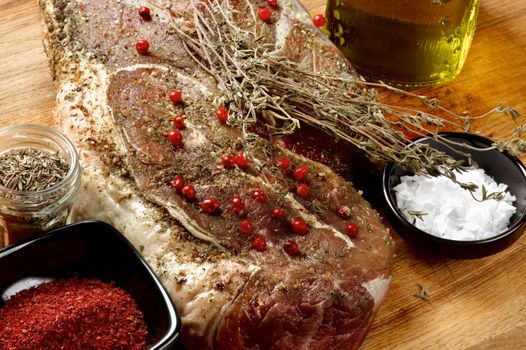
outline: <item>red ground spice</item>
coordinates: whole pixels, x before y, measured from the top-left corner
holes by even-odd
[[[145,348],[147,332],[142,313],[138,308],[135,302],[127,292],[111,283],[105,283],[96,279],[87,279],[72,278],[46,283],[20,292],[11,297],[0,310],[0,349],[15,350],[95,349],[100,350],[120,349],[137,350]]]

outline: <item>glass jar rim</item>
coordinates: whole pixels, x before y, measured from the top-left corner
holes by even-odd
[[[69,168],[64,178],[52,186],[43,190],[35,191],[22,191],[5,187],[0,184],[0,191],[8,192],[14,196],[30,198],[36,196],[41,196],[51,194],[61,189],[66,184],[75,182],[80,171],[79,158],[78,154],[72,142],[64,135],[55,129],[46,126],[33,124],[19,124],[10,126],[0,129],[0,138],[19,132],[25,131],[25,132],[33,130],[39,132],[45,137],[47,133],[48,138],[58,138],[65,146],[65,150],[70,157]]]

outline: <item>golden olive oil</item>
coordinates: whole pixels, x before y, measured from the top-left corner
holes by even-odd
[[[475,30],[477,13],[480,0],[328,0],[326,13],[328,29],[331,39],[359,72],[367,78],[403,86],[419,86],[434,85],[450,81],[458,75],[465,61]]]

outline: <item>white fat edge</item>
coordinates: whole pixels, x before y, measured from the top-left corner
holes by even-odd
[[[38,1],[40,6],[44,5],[43,11],[41,11],[47,15],[44,19],[44,16],[41,16],[42,22],[42,29],[45,33],[49,33],[49,25],[45,22],[49,21],[52,22],[53,26],[52,28],[55,29],[60,28],[61,26],[60,22],[56,20],[58,16],[56,15],[62,11],[58,11],[55,6],[55,1]],[[46,36],[43,37],[47,40]]]
[[[86,85],[80,94],[78,90],[79,81],[66,81],[62,83],[56,97],[58,102],[56,112],[63,130],[67,134],[75,134],[75,130],[82,130],[82,133],[77,132],[75,137],[71,137],[77,140],[77,143],[81,144],[90,137],[95,137],[96,134],[103,131],[105,124],[100,120],[106,112],[103,106],[106,100],[107,77],[103,65],[96,66],[80,61],[76,70],[82,73],[78,80]],[[89,115],[85,115],[85,111],[87,107],[91,108]]]
[[[375,303],[373,311],[376,311],[379,307],[386,295],[391,282],[391,277],[386,278],[383,276],[379,276],[367,282],[362,283],[362,287],[364,287],[370,294],[373,298]]]
[[[81,141],[80,137],[85,138],[92,136],[88,129],[89,125],[88,121],[81,110],[76,108],[77,99],[69,101],[64,97],[71,93],[75,94],[76,85],[70,82],[65,82],[57,92],[56,99],[58,103],[55,109],[55,114],[57,118],[57,124],[64,134],[71,140],[78,145]],[[78,129],[85,131],[86,132],[81,135],[75,131]]]
[[[176,207],[173,204],[166,202],[159,203],[164,206],[168,211],[170,215],[176,219],[195,237],[213,244],[220,249],[224,251],[224,248],[221,246],[216,238],[210,235],[204,230],[194,223],[194,220],[187,215],[185,211],[181,209]]]
[[[161,225],[149,218],[158,216],[151,213],[152,209],[140,198],[135,194],[129,183],[119,177],[112,175],[103,175],[101,169],[104,165],[99,162],[95,153],[93,157],[87,158],[83,166],[84,170],[81,187],[77,196],[74,212],[75,220],[96,219],[111,223],[130,240],[133,245],[140,250],[142,255],[151,263],[155,253],[163,250],[162,245],[166,242],[168,237]]]
[[[192,283],[184,282],[177,292],[177,284],[172,282],[168,288],[174,296],[174,301],[179,307],[179,313],[185,327],[192,327],[192,333],[197,333],[203,337],[214,334],[224,313],[230,306],[234,296],[238,295],[252,275],[260,270],[259,266],[236,261],[232,259],[226,259],[215,262],[203,262],[199,263],[187,260],[181,263],[173,253],[169,252],[165,255],[164,264],[171,267],[167,274],[171,275],[174,280],[182,277]],[[222,291],[214,287],[218,283],[234,286]]]
[[[99,127],[102,133],[103,123],[90,124],[87,119],[96,118],[97,113],[91,113],[87,115],[63,98],[57,109],[57,114],[60,118],[62,130],[76,143],[80,159],[82,172],[80,189],[77,195],[73,214],[76,220],[85,219],[96,219],[112,223],[119,231],[123,232],[136,248],[145,247],[143,254],[147,260],[151,252],[159,251],[159,244],[166,240],[167,234],[159,235],[160,227],[155,221],[147,220],[149,204],[144,202],[139,196],[135,195],[134,189],[128,181],[112,174],[102,174],[106,166],[92,149],[82,147],[85,143],[84,138],[92,136],[89,129]],[[67,82],[59,92],[67,94],[74,86]]]
[[[130,72],[141,69],[156,69],[161,70],[166,72],[170,70],[169,69],[166,65],[158,64],[150,64],[139,63],[131,65],[125,67],[121,67],[111,74],[111,75],[115,75],[122,71]],[[98,65],[92,64],[90,65],[96,66],[100,66],[105,67],[102,65]],[[104,70],[105,68],[101,69]]]
[[[337,230],[333,227],[320,221],[315,215],[308,213],[308,210],[295,199],[293,195],[289,191],[284,197],[288,202],[291,206],[300,212],[303,219],[312,227],[320,229],[324,229],[329,230],[337,237],[341,239],[345,242],[348,249],[352,248],[355,246],[351,239]]]
[[[114,141],[119,148],[120,153],[124,154],[125,150],[119,141],[120,137],[117,131],[113,126],[113,114],[111,108],[108,107],[106,95],[109,81],[109,77],[103,64],[94,64],[81,60],[78,64],[77,70],[81,73],[79,80],[88,85],[82,89],[82,94],[77,93],[78,83],[74,82],[64,83],[56,98],[61,101],[61,104],[69,105],[69,109],[62,108],[66,115],[61,118],[65,123],[71,122],[69,116],[74,108],[79,111],[79,114],[84,115],[84,111],[77,107],[81,105],[85,109],[90,108],[89,116],[85,116],[76,120],[75,128],[85,131],[87,133],[78,133],[78,142],[82,144],[87,138],[99,134],[104,135],[107,140]],[[70,91],[75,98],[73,101],[68,101],[65,97]]]

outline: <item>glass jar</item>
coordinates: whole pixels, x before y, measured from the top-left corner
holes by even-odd
[[[467,56],[475,30],[477,16],[480,0],[328,0],[326,9],[327,27],[332,41],[350,61],[360,74],[370,80],[380,80],[393,85],[404,86],[429,86],[447,82],[453,79],[459,74]]]
[[[44,126],[34,125],[18,125],[4,128],[0,132],[0,155],[12,150],[30,147],[52,153],[58,153],[67,164],[68,170],[65,176],[56,184],[46,189],[38,191],[17,191],[0,185],[0,235],[3,239],[5,245],[14,243],[27,238],[37,233],[70,223],[74,199],[80,185],[80,167],[78,155],[73,145],[64,135],[53,129]]]

